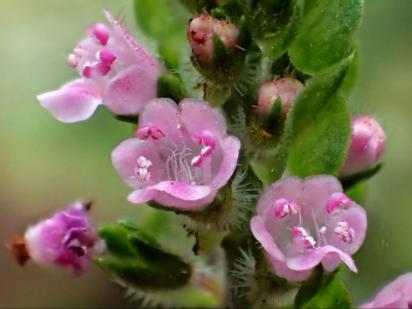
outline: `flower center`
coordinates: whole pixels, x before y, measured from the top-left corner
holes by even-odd
[[[148,125],[144,125],[138,128],[135,134],[139,139],[146,140],[149,138],[152,138],[153,140],[157,140],[161,138],[165,137],[165,135],[162,130],[157,127],[153,125],[147,124]]]
[[[328,199],[326,206],[326,210],[329,214],[333,212],[337,209],[348,209],[353,205],[353,201],[347,197],[344,193],[338,192],[336,192],[331,195]]]
[[[316,242],[314,238],[307,232],[305,228],[301,227],[294,227],[292,230],[292,236],[294,244],[305,249],[311,249],[315,248]]]

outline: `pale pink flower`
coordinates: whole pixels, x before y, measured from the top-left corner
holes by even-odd
[[[114,19],[110,13],[106,11],[106,16],[110,23],[110,27],[101,23],[94,24],[87,29],[88,36],[79,43],[68,57],[68,65],[79,72],[81,78],[65,84],[59,89],[39,95],[38,98],[41,104],[55,117],[60,121],[70,123],[85,120],[91,117],[99,105],[103,104],[116,114],[123,115],[135,115],[141,111],[146,102],[156,97],[157,93],[157,80],[163,69],[160,63],[139,43],[133,37],[124,26]]]
[[[367,226],[366,211],[342,193],[342,186],[334,176],[312,176],[304,180],[294,177],[285,178],[273,184],[265,190],[257,204],[257,215],[251,219],[251,229],[254,236],[260,243],[268,260],[276,274],[291,281],[301,281],[307,279],[315,267],[320,263],[328,271],[333,271],[342,261],[355,273],[357,269],[351,257],[361,246],[365,237]]]
[[[371,302],[362,305],[362,308],[401,308],[412,309],[412,273],[408,273],[400,276],[390,283],[379,292]]]
[[[378,163],[384,152],[386,141],[386,136],[384,130],[374,118],[370,116],[361,116],[353,119],[352,122],[352,134],[350,147],[347,159],[341,173],[344,176],[360,172]]]
[[[42,265],[48,265],[66,268],[77,274],[84,272],[92,258],[97,254],[101,254],[104,250],[104,243],[99,238],[97,233],[88,216],[88,208],[86,204],[81,202],[76,202],[71,204],[64,210],[57,212],[51,217],[29,227],[25,233],[24,237],[25,243],[29,257],[35,262]]]
[[[212,107],[206,102],[184,99],[178,106],[171,99],[156,99],[149,102],[140,116],[139,127],[136,132],[136,137],[125,140],[113,151],[112,156],[113,165],[124,181],[135,190],[128,198],[130,202],[139,204],[154,201],[164,206],[178,209],[193,210],[198,210],[212,202],[219,189],[226,184],[232,175],[237,163],[240,146],[240,142],[236,137],[227,135],[226,121],[220,111]]]

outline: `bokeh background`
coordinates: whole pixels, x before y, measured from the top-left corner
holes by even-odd
[[[53,89],[76,75],[65,66],[65,57],[83,35],[84,28],[93,21],[103,20],[102,8],[107,8],[124,17],[133,33],[137,31],[133,18],[132,0],[0,0],[0,140],[1,144],[0,163],[0,241],[24,230],[26,226],[75,198],[82,197],[95,199],[94,220],[99,223],[112,222],[116,217],[132,216],[143,219],[147,211],[127,203],[125,197],[129,190],[112,170],[109,153],[121,140],[130,135],[132,129],[130,125],[118,122],[102,107],[90,121],[65,126],[52,118],[37,102],[35,97],[40,92]],[[370,0],[365,2],[365,18],[360,34],[362,66],[358,85],[350,103],[355,113],[373,113],[387,129],[388,141],[384,170],[369,183],[369,193],[366,205],[369,215],[369,231],[365,245],[356,257],[360,274],[356,275],[344,274],[354,296],[355,304],[361,303],[385,283],[403,272],[412,271],[411,225],[412,213],[412,90],[412,0]],[[0,246],[0,307],[15,308],[35,307],[40,308],[106,308],[131,306],[124,298],[124,292],[96,267],[81,278],[73,278],[64,273],[46,272],[31,264],[23,269],[18,267],[5,247]]]

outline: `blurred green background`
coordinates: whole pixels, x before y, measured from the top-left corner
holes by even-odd
[[[0,158],[0,239],[5,240],[10,236],[23,231],[27,225],[78,197],[90,198],[96,201],[93,215],[96,222],[103,223],[129,215],[139,218],[146,214],[138,207],[128,204],[125,198],[129,190],[121,181],[111,167],[110,152],[121,140],[130,135],[132,127],[118,122],[102,107],[90,121],[65,126],[52,118],[36,101],[36,95],[43,91],[53,89],[77,75],[65,66],[65,57],[83,35],[84,27],[97,20],[103,20],[102,8],[108,8],[116,15],[124,16],[131,30],[136,33],[131,0],[0,0],[0,67],[2,75],[0,79],[0,139],[2,147]],[[365,2],[365,18],[360,34],[362,61],[359,84],[350,103],[355,113],[373,113],[387,129],[388,144],[383,171],[370,182],[368,199],[366,204],[369,214],[369,229],[366,243],[356,257],[359,270],[358,276],[344,273],[357,305],[371,296],[376,289],[403,272],[412,271],[411,227],[412,211],[412,196],[410,186],[412,175],[412,33],[412,0],[370,0]],[[0,307],[32,307],[45,308],[72,307],[93,308],[128,307],[123,291],[95,266],[83,278],[73,278],[64,273],[45,272],[30,263],[25,269],[18,267],[4,246],[0,251]]]

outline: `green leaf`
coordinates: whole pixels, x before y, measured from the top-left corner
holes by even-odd
[[[382,168],[383,164],[381,163],[373,167],[367,169],[355,174],[343,177],[340,178],[340,180],[344,189],[347,190],[356,185],[357,183],[362,182],[372,177],[378,173]]]
[[[99,231],[101,236],[106,242],[110,257],[101,257],[97,259],[97,263],[104,269],[123,281],[130,285],[141,288],[160,289],[174,289],[182,286],[189,282],[192,274],[192,269],[190,264],[185,261],[179,256],[163,249],[157,240],[142,231],[135,225],[129,221],[123,221],[117,225],[102,227]]]
[[[344,81],[343,81],[341,89],[343,94],[347,97],[349,97],[352,93],[355,88],[356,84],[358,80],[360,61],[359,51],[357,49],[352,56]]]
[[[274,60],[278,59],[281,55],[285,53],[288,47],[296,35],[302,23],[304,4],[304,0],[289,1],[288,6],[283,14],[280,14],[277,18],[273,19],[273,15],[267,16],[270,20],[266,21],[265,25],[270,25],[274,28],[267,30],[258,28],[254,31],[257,43],[262,51],[264,55]],[[262,9],[263,15],[266,15],[267,10]],[[255,17],[261,19],[260,15]]]
[[[326,75],[315,78],[308,83],[297,99],[289,115],[290,120],[288,125],[292,135],[292,140],[289,150],[288,165],[290,170],[296,175],[302,177],[319,174],[323,174],[338,175],[346,157],[351,131],[350,118],[345,101],[340,95],[338,90],[346,73],[346,65]]]
[[[159,97],[172,98],[176,103],[187,97],[187,93],[182,81],[177,75],[169,73],[162,75],[158,78],[157,87],[157,96]]]
[[[162,43],[169,43],[175,46],[182,42],[184,42],[186,34],[186,27],[190,17],[179,1],[159,0],[134,0],[134,11],[139,26],[146,34]]]
[[[121,226],[104,226],[99,229],[99,233],[101,237],[105,240],[106,245],[109,251],[114,255],[119,256],[134,257],[137,253],[131,244],[127,237],[128,233],[126,229]]]
[[[319,280],[314,280],[302,285],[295,299],[295,308],[318,308],[320,309],[325,308],[351,308],[352,302],[350,294],[344,283],[340,279],[335,273],[326,278],[324,277]]]
[[[353,51],[353,37],[361,22],[363,6],[363,0],[313,0],[305,2],[305,11],[303,23],[298,34],[289,49],[289,55],[293,64],[302,72],[313,75],[321,72],[348,57]]]

